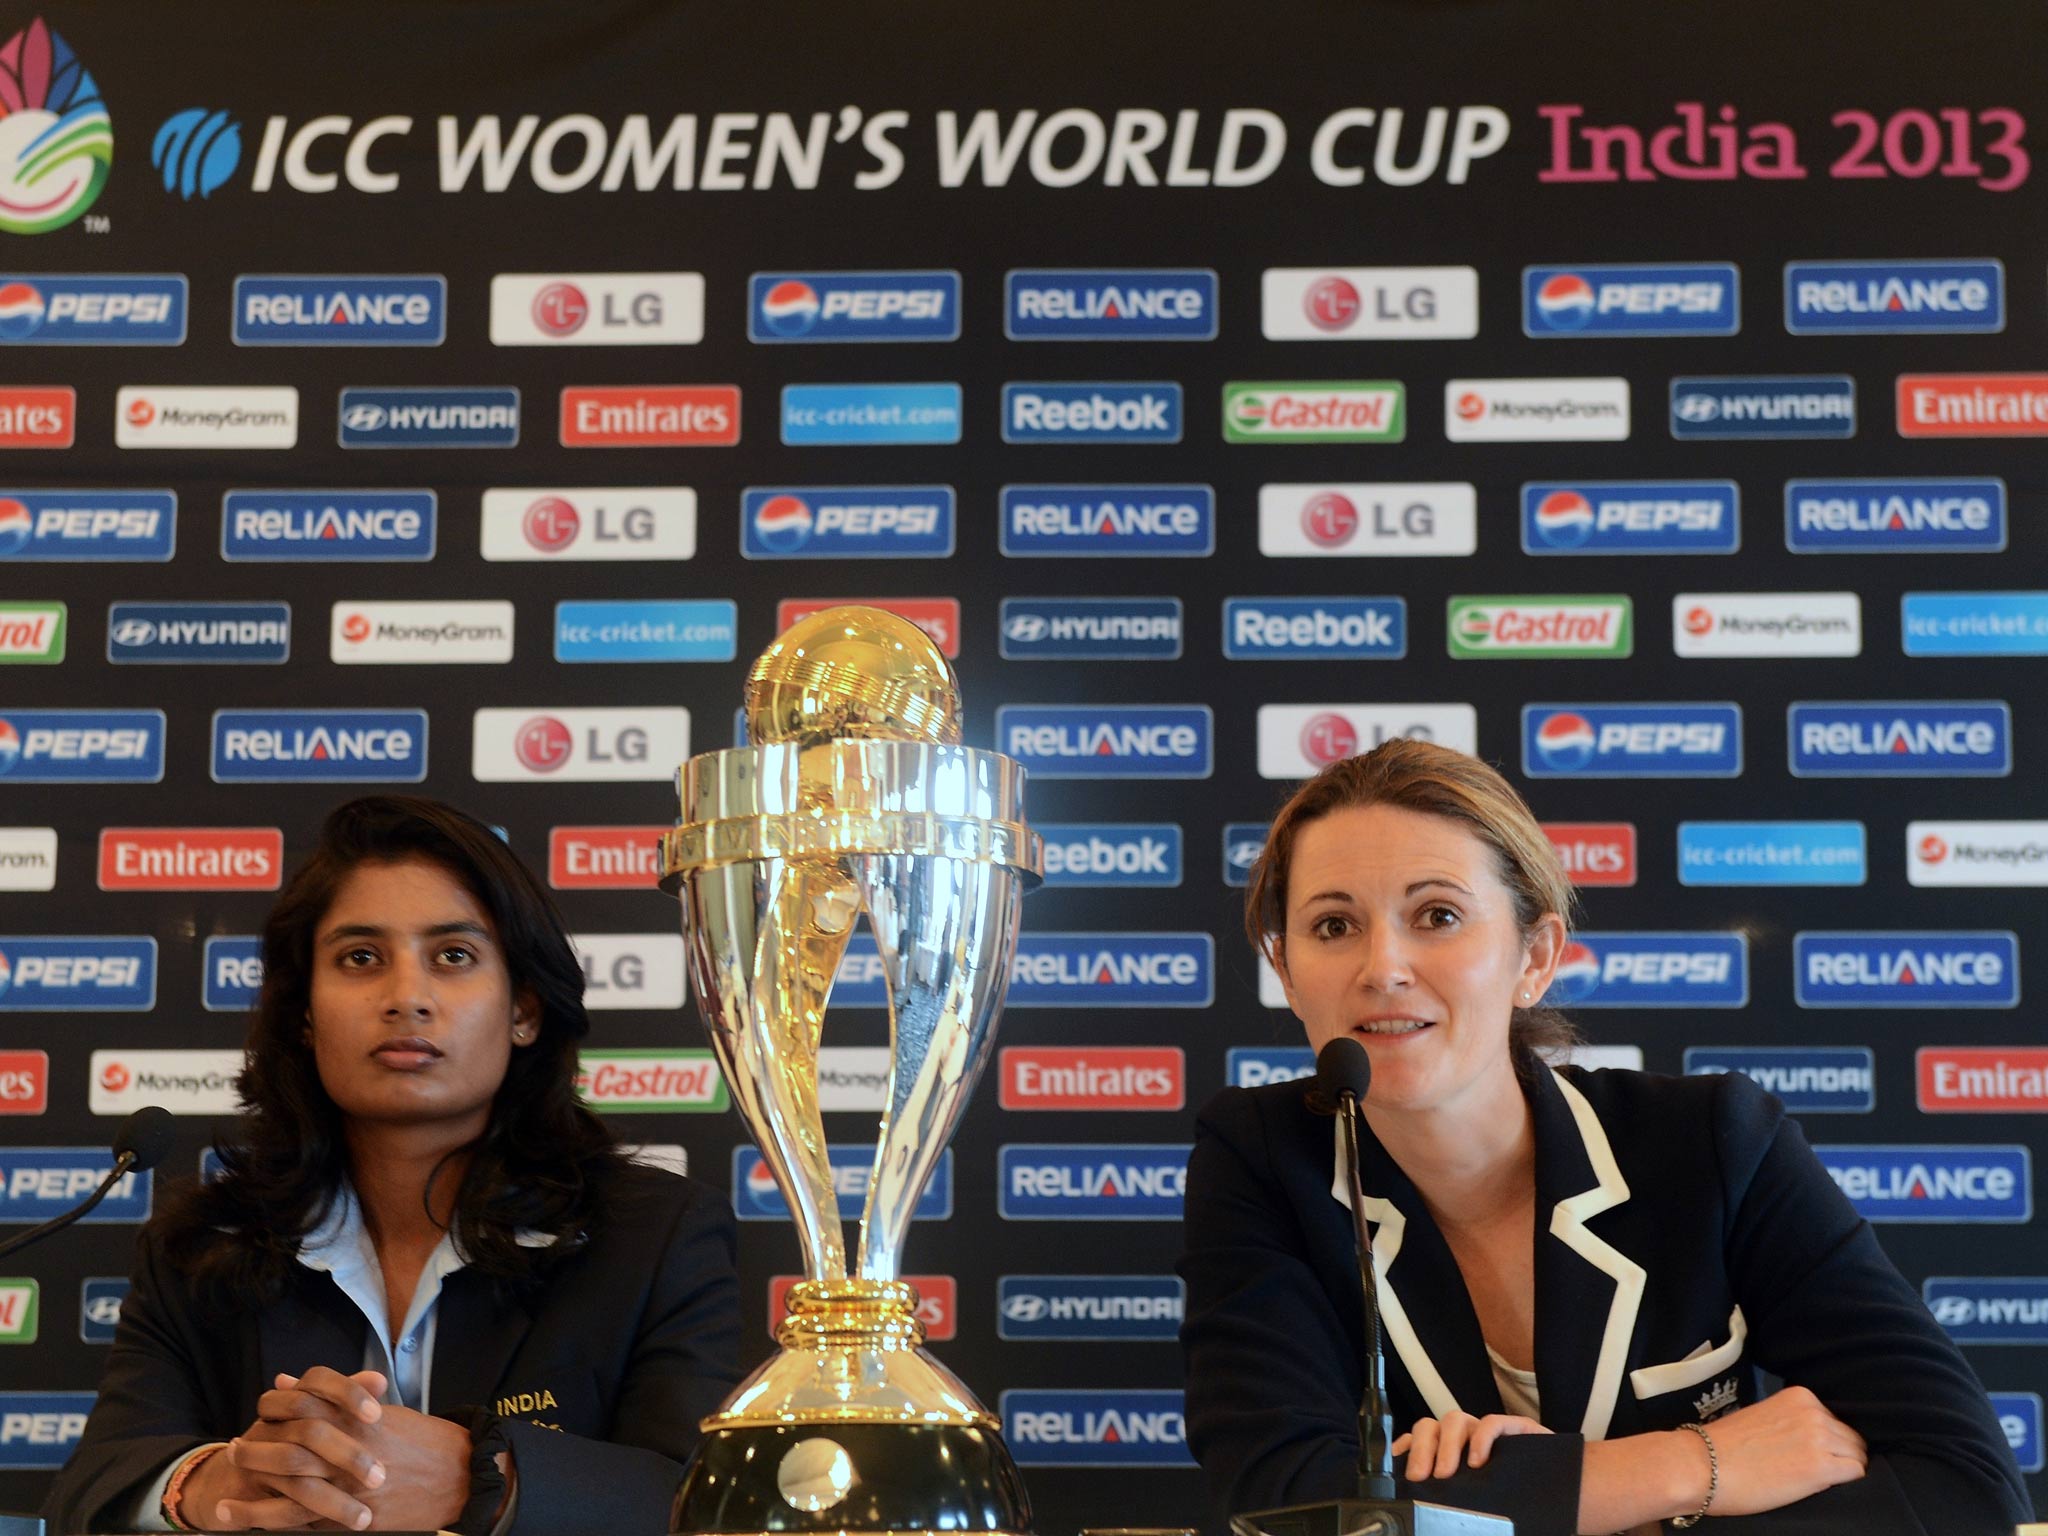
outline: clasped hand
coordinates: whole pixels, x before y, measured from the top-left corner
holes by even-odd
[[[317,1366],[298,1378],[281,1375],[257,1403],[258,1418],[244,1433],[198,1467],[186,1485],[182,1505],[192,1522],[210,1530],[363,1529],[431,1530],[448,1528],[459,1516],[469,1496],[470,1436],[460,1425],[379,1401],[387,1383],[379,1372],[347,1374]]]

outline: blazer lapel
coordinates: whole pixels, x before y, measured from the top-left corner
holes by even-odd
[[[1589,1229],[1589,1220],[1631,1198],[1603,1128],[1582,1094],[1563,1075],[1546,1071],[1529,1094],[1537,1142],[1536,1365],[1543,1419],[1553,1429],[1577,1430],[1589,1440],[1604,1440],[1611,1423],[1644,1290],[1646,1270]]]
[[[276,1374],[301,1375],[313,1366],[324,1365],[348,1375],[363,1368],[367,1343],[368,1321],[326,1272],[308,1270],[294,1264],[284,1295],[273,1305],[257,1310],[259,1373],[248,1402],[244,1422],[254,1418],[254,1397],[271,1389]]]
[[[1397,1356],[1432,1414],[1439,1418],[1458,1409],[1478,1415],[1502,1411],[1477,1318],[1451,1252],[1411,1182],[1365,1127],[1361,1127],[1360,1160],[1385,1342]],[[1341,1136],[1333,1119],[1333,1199],[1348,1205]]]
[[[497,1395],[511,1361],[531,1326],[533,1316],[520,1303],[504,1295],[485,1277],[466,1267],[446,1275],[438,1305],[432,1375],[427,1412],[444,1412],[457,1406],[488,1406]]]

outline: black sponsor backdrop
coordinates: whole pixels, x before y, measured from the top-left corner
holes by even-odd
[[[51,1055],[49,1113],[0,1121],[5,1143],[104,1143],[111,1124],[86,1113],[87,1056],[97,1046],[234,1046],[241,1021],[199,1007],[202,937],[256,931],[267,896],[101,894],[93,876],[103,825],[280,825],[294,861],[337,787],[214,785],[206,719],[217,706],[423,706],[433,713],[429,792],[503,825],[524,856],[543,863],[551,825],[670,820],[667,785],[476,784],[469,775],[470,711],[479,706],[688,705],[696,751],[725,745],[747,660],[771,639],[779,597],[957,595],[970,743],[986,745],[1002,702],[1208,702],[1216,712],[1215,776],[1184,784],[1041,782],[1031,802],[1038,821],[1174,819],[1187,834],[1183,886],[1142,893],[1043,891],[1026,908],[1030,928],[1211,930],[1218,938],[1216,1004],[1209,1011],[1011,1012],[1004,1042],[1183,1046],[1191,1107],[1222,1085],[1227,1046],[1297,1040],[1291,1020],[1262,1009],[1217,851],[1223,822],[1264,819],[1288,787],[1257,777],[1253,717],[1260,702],[1472,701],[1484,756],[1519,770],[1518,707],[1528,699],[1739,699],[1748,737],[1739,780],[1529,785],[1547,820],[1634,820],[1644,873],[1635,890],[1589,892],[1587,926],[1744,930],[1751,936],[1751,1005],[1739,1013],[1587,1013],[1596,1042],[1640,1044],[1649,1067],[1675,1072],[1685,1044],[1858,1044],[1876,1048],[1876,1111],[1809,1120],[1816,1141],[2044,1143],[2035,1119],[1922,1117],[1913,1106],[1915,1045],[2038,1041],[2036,1012],[1802,1013],[1792,1005],[1791,934],[1800,927],[2014,928],[2032,965],[2048,928],[2031,893],[1907,888],[1902,829],[1911,816],[2041,816],[2038,662],[1901,660],[1900,592],[2040,585],[2043,473],[2032,443],[1905,443],[1894,433],[1890,381],[1899,370],[2029,370],[2048,361],[2039,178],[1999,195],[1962,180],[1829,177],[1851,134],[1828,120],[1841,109],[2046,108],[2018,5],[1761,10],[1674,4],[1279,4],[1204,16],[1163,3],[965,14],[948,7],[67,4],[44,13],[98,79],[116,127],[113,177],[86,224],[0,245],[12,272],[183,272],[191,278],[190,337],[181,349],[8,349],[0,364],[12,381],[75,384],[81,421],[72,451],[5,455],[7,484],[175,488],[179,553],[170,565],[12,565],[5,593],[70,603],[70,658],[7,672],[5,705],[163,706],[169,717],[167,776],[156,786],[18,786],[4,821],[60,829],[55,893],[0,897],[12,933],[153,933],[162,947],[157,1011],[125,1016],[4,1015],[0,1041]],[[995,1216],[997,1146],[1005,1141],[1185,1141],[1193,1114],[1004,1114],[985,1083],[959,1136],[953,1220],[916,1229],[907,1267],[959,1276],[959,1339],[937,1349],[991,1405],[1005,1387],[1178,1386],[1173,1344],[1007,1344],[995,1338],[996,1277],[1011,1272],[1165,1273],[1178,1245],[1174,1224],[1012,1225]],[[721,112],[907,111],[896,184],[857,192],[858,143],[833,148],[817,189],[540,194],[522,168],[502,195],[437,190],[435,117],[669,116]],[[1287,158],[1258,186],[1221,188],[938,186],[933,115],[1077,106],[1202,112],[1196,164],[1209,164],[1224,108],[1264,107],[1288,122]],[[2013,538],[2005,556],[1791,558],[1782,547],[1781,485],[1790,475],[2001,474],[2011,489]],[[1784,768],[1788,701],[1866,697],[2011,699],[2017,772],[1998,781],[1793,781]],[[1526,478],[1733,477],[1744,492],[1743,549],[1731,557],[1534,562],[1519,551],[1516,487]],[[2002,258],[2010,321],[1998,336],[1790,338],[1780,320],[1781,263],[1816,256]],[[1527,262],[1711,261],[1742,265],[1743,331],[1737,338],[1540,343],[1522,335],[1518,275]],[[1206,561],[1009,561],[997,554],[997,488],[1016,480],[1206,482],[1217,488],[1218,548]],[[1259,484],[1316,480],[1472,481],[1479,493],[1479,553],[1463,560],[1263,560],[1257,546]],[[484,564],[475,531],[484,486],[687,484],[699,493],[699,554],[689,564]],[[949,561],[747,562],[738,555],[738,495],[745,484],[947,482],[958,489],[959,549]],[[227,565],[218,556],[221,492],[253,485],[434,487],[441,499],[439,553],[419,565]],[[1549,185],[1543,103],[1585,103],[1590,121],[1663,127],[1683,100],[1796,127],[1805,179]],[[1482,327],[1473,341],[1289,345],[1260,339],[1260,270],[1326,263],[1476,266]],[[756,269],[954,267],[964,276],[964,330],[947,346],[757,347],[746,341],[745,280]],[[1211,266],[1220,274],[1222,330],[1214,344],[1022,344],[1003,339],[1002,273],[1026,266]],[[486,332],[492,272],[701,271],[708,319],[697,347],[494,350]],[[227,311],[237,272],[445,273],[449,339],[440,349],[235,349]],[[1679,819],[1852,816],[1869,827],[1870,883],[1847,891],[1678,889],[1672,864]],[[1461,185],[1324,187],[1307,169],[1313,128],[1340,107],[1407,108],[1406,160],[1423,110],[1476,103],[1506,111],[1513,137]],[[1852,588],[1863,596],[1864,654],[1854,661],[1675,661],[1670,648],[1673,592]],[[1859,383],[1859,434],[1850,442],[1674,444],[1665,425],[1666,380],[1679,373],[1850,372]],[[1454,592],[1630,592],[1638,631],[1630,661],[1454,663],[1445,656],[1443,601]],[[1446,377],[1613,374],[1633,384],[1635,431],[1621,444],[1451,445],[1443,437]],[[325,653],[332,600],[506,598],[518,604],[517,661],[499,667],[336,668]],[[560,667],[551,660],[551,607],[559,598],[735,596],[741,659],[726,665]],[[998,659],[995,609],[1002,594],[1179,595],[1188,614],[1181,660],[1061,666]],[[1218,612],[1226,594],[1404,595],[1411,635],[1404,663],[1225,663]],[[111,667],[103,658],[108,600],[289,599],[294,651],[288,667]],[[1224,446],[1217,413],[1225,379],[1402,378],[1410,422],[1402,446]],[[796,449],[778,443],[776,393],[788,381],[960,380],[967,428],[957,447]],[[514,452],[344,452],[335,445],[335,392],[369,384],[519,385],[523,442]],[[127,384],[297,385],[301,441],[293,452],[116,452],[113,396]],[[1174,447],[1005,447],[997,425],[1005,379],[1179,379],[1186,439]],[[565,383],[737,383],[745,428],[737,449],[572,451],[557,446],[556,395]],[[42,1280],[42,1339],[0,1354],[9,1388],[88,1389],[104,1354],[77,1341],[79,1279],[126,1269],[131,1228],[79,1228],[5,1268]],[[403,178],[392,194],[248,189],[265,118],[412,116],[374,157]],[[1031,1471],[1041,1527],[1198,1519],[1198,1474],[1180,1470]],[[147,161],[155,126],[189,106],[225,108],[245,124],[242,169],[207,201],[165,196]],[[1886,1227],[1883,1240],[1908,1276],[2038,1272],[2033,1227]],[[734,1116],[620,1118],[625,1138],[686,1143],[694,1171],[723,1185],[741,1125]],[[565,892],[561,902],[580,932],[663,930],[675,908],[656,894]],[[742,1228],[749,1335],[765,1351],[767,1277],[796,1268],[793,1235],[762,1222]],[[699,1045],[695,1015],[598,1013],[595,1046]],[[2048,1368],[2037,1347],[1972,1352],[1993,1390],[2041,1390]],[[881,1013],[835,1018],[828,1042],[881,1044]],[[190,1173],[210,1126],[183,1121],[171,1176]],[[33,1505],[47,1479],[0,1473],[0,1504]],[[835,1137],[859,1140],[863,1117],[834,1115]]]

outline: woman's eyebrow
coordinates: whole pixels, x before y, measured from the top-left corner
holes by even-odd
[[[1470,889],[1456,880],[1446,876],[1426,878],[1408,885],[1406,895],[1412,896],[1432,886],[1442,886],[1468,896],[1473,894]]]
[[[435,937],[462,935],[489,941],[491,934],[483,925],[469,920],[455,920],[432,925],[418,931],[422,936]],[[384,926],[369,924],[346,924],[336,926],[323,934],[321,942],[327,943],[346,938],[384,938],[392,931]]]

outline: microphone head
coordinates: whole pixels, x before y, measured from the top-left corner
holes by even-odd
[[[1316,1059],[1317,1090],[1333,1104],[1340,1102],[1342,1094],[1349,1092],[1362,1104],[1367,1096],[1371,1079],[1371,1064],[1368,1052],[1354,1037],[1342,1036],[1331,1041],[1322,1048]]]
[[[175,1124],[171,1114],[160,1106],[150,1105],[135,1111],[122,1122],[112,1143],[112,1150],[117,1160],[124,1153],[133,1154],[132,1171],[149,1170],[160,1161],[169,1149],[174,1136]]]

